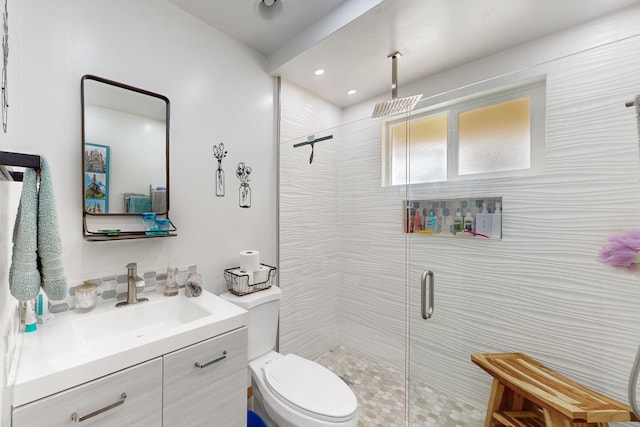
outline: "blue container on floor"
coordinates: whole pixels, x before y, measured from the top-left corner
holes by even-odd
[[[249,410],[247,413],[247,427],[268,427],[266,423],[263,420],[258,414],[254,412]]]

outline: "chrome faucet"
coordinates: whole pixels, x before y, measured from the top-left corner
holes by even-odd
[[[148,301],[148,298],[137,298],[137,284],[144,286],[144,281],[141,277],[137,275],[137,263],[129,263],[126,267],[128,270],[128,288],[127,297],[126,301],[123,301],[116,304],[116,307],[124,306],[125,305],[134,304],[139,302]]]

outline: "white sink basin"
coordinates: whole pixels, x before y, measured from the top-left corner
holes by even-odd
[[[193,299],[178,296],[150,302],[141,302],[131,305],[123,306],[97,313],[91,313],[74,316],[71,322],[75,333],[81,336],[85,342],[92,342],[129,337],[141,338],[147,335],[165,331],[196,321],[212,314],[210,310],[195,303]]]
[[[36,400],[94,379],[161,356],[215,336],[223,334],[247,325],[247,311],[206,291],[196,298],[186,298],[182,289],[178,296],[166,297],[159,294],[143,294],[149,301],[116,308],[115,301],[101,301],[90,313],[78,313],[71,311],[57,314],[55,320],[44,325],[38,325],[37,331],[23,335],[19,365],[14,384],[13,404],[17,406]]]

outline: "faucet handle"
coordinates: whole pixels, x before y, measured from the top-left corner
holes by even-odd
[[[133,262],[132,263],[128,263],[126,267],[129,271],[131,271],[135,272],[137,268],[137,263]]]

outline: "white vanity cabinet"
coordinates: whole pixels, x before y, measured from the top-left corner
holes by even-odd
[[[119,426],[142,427],[157,427],[162,425],[162,358],[157,358],[152,360],[36,401],[14,408],[12,427],[48,427],[71,426],[108,427]]]
[[[247,328],[242,328],[168,354],[163,357],[164,368],[163,389],[164,394],[163,417],[163,427],[197,427],[201,426],[214,427],[245,427],[247,406]]]
[[[24,334],[12,399],[12,427],[172,427],[245,427],[247,414],[247,311],[207,291],[196,298],[186,298],[181,288],[180,296],[168,298],[159,293],[145,293],[146,303],[116,308],[114,304],[99,303],[90,313],[66,312],[56,316],[55,321],[42,325],[36,333]]]
[[[57,427],[62,426],[121,427],[246,427],[247,397],[247,327],[237,329],[188,346],[137,365],[35,401],[14,408],[12,427]]]

